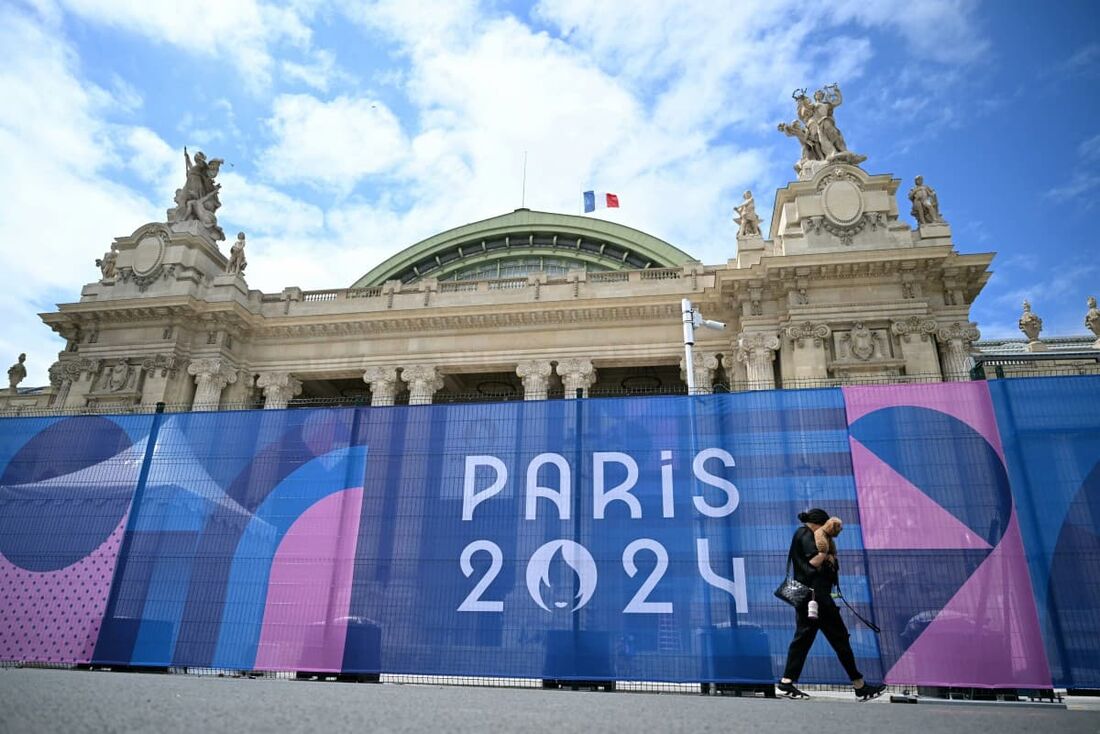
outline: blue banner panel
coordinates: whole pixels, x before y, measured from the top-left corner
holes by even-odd
[[[1055,684],[1073,688],[1100,688],[1100,379],[1094,376],[994,380],[989,383],[1006,454],[1013,493],[1022,512],[1021,525],[1047,651]]]
[[[818,504],[849,520],[842,540],[846,592],[857,605],[868,602],[842,396],[838,389],[682,398],[615,399],[397,408],[365,412],[362,428],[369,454],[363,491],[345,668],[361,671],[567,679],[634,679],[662,681],[770,682],[780,674],[794,627],[795,612],[774,597],[799,510]],[[844,673],[823,640],[813,650],[802,681],[844,681]],[[853,628],[852,640],[860,667],[871,678],[882,677],[875,637],[864,628]]]

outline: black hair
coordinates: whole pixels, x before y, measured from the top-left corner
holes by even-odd
[[[826,511],[820,508],[813,508],[803,512],[799,513],[798,518],[799,522],[821,525],[825,524],[828,520],[830,516]]]

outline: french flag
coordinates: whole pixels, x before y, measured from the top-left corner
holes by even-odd
[[[583,192],[584,206],[584,212],[587,213],[591,212],[598,208],[619,208],[619,200],[617,195],[612,193],[589,191]]]

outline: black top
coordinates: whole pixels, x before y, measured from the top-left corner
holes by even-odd
[[[828,598],[835,582],[836,572],[828,563],[824,563],[820,569],[813,567],[808,560],[819,554],[813,532],[803,524],[795,532],[791,542],[790,555],[792,562],[794,579],[814,589],[816,598]]]

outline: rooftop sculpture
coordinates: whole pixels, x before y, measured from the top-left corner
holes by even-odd
[[[791,94],[796,103],[797,120],[787,123],[779,123],[777,130],[800,141],[802,147],[800,160],[794,167],[801,180],[809,179],[822,167],[830,163],[846,163],[854,165],[866,160],[866,156],[849,151],[845,140],[835,121],[834,110],[844,102],[838,85],[834,83],[814,92],[812,99],[806,95],[806,89],[797,89]]]

